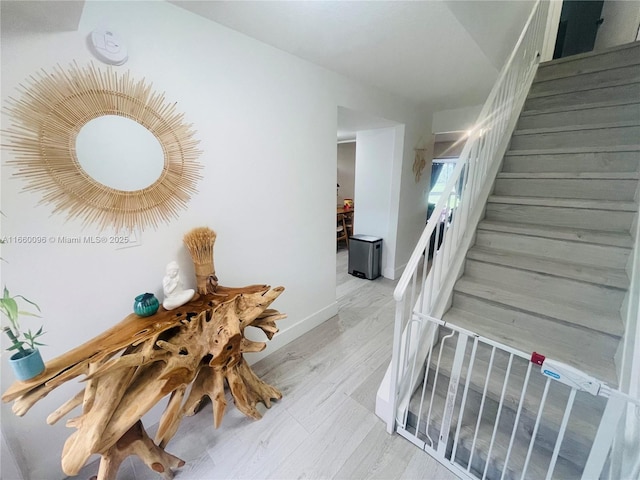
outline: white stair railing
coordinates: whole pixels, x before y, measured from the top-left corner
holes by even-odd
[[[411,403],[398,412],[397,432],[427,452],[460,478],[478,480],[515,478],[526,479],[579,478],[583,480],[637,478],[632,464],[626,474],[606,470],[605,466],[616,467],[611,448],[617,432],[624,431],[623,413],[640,408],[640,400],[610,387],[580,370],[537,353],[526,353],[451,324],[423,315],[416,315],[420,321],[438,331],[435,346],[430,349],[421,381],[412,397]]]
[[[548,2],[538,0],[533,8],[517,43],[501,72],[464,147],[456,167],[421,236],[394,293],[397,302],[390,382],[389,402],[391,412],[397,412],[399,403],[406,402],[420,372],[416,371],[416,364],[421,366],[430,346],[428,340],[434,333],[411,321],[413,312],[439,318],[449,296],[492,186],[538,65],[546,26]],[[395,430],[395,415],[391,414],[386,421],[389,433]]]

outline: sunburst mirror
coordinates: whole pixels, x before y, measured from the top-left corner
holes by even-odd
[[[110,68],[101,70],[91,64],[83,68],[74,63],[67,69],[55,68],[53,73],[41,72],[19,87],[20,97],[8,99],[6,111],[13,122],[4,132],[5,146],[15,154],[7,163],[17,168],[14,175],[25,180],[25,190],[41,192],[41,203],[53,204],[55,212],[65,212],[69,218],[80,218],[84,224],[95,224],[101,229],[112,228],[116,231],[142,229],[168,222],[177,217],[195,192],[201,166],[197,161],[200,154],[191,125],[185,123],[183,114],[176,112],[176,105],[167,103],[163,94],[156,93],[145,79],[135,81],[128,72],[120,74]]]

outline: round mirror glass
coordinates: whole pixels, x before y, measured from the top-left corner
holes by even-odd
[[[142,125],[128,118],[116,115],[105,115],[94,119],[86,123],[80,130],[76,138],[76,155],[80,165],[88,175],[98,182],[113,189],[127,191],[134,191],[143,189],[153,184],[161,175],[164,165],[164,155],[161,144],[155,136]]]

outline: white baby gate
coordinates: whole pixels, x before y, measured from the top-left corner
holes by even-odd
[[[460,477],[477,479],[578,478],[589,480],[608,477],[605,467],[623,413],[629,403],[640,407],[640,401],[611,388],[577,369],[537,354],[526,353],[483,337],[464,329],[424,315],[415,314],[413,322],[420,333],[429,332],[427,340],[433,345],[424,364],[420,365],[415,356],[403,365],[407,370],[422,376],[411,397],[400,405],[396,418],[397,432],[430,454]]]

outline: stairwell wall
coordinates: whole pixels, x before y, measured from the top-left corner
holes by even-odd
[[[627,296],[621,312],[625,325],[625,332],[616,363],[620,380],[620,390],[636,398],[640,398],[640,236],[640,222],[637,215],[633,233],[635,239],[633,252],[630,258],[628,271],[631,281]],[[640,449],[640,407],[629,404],[622,423],[625,427],[622,428],[614,446],[613,454],[617,460],[614,466],[616,470],[614,474],[622,478],[632,478],[640,472],[632,472],[639,462],[638,453]]]
[[[635,41],[639,32],[640,18],[640,3],[633,1],[607,0],[604,3],[601,15],[604,21],[598,30],[594,47],[594,51],[628,43]]]

